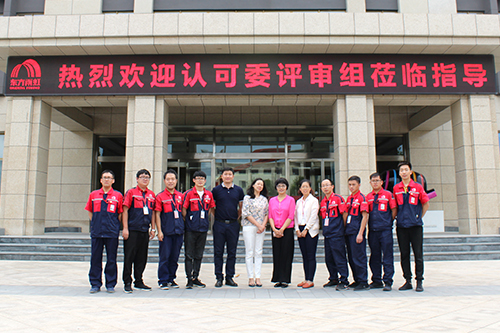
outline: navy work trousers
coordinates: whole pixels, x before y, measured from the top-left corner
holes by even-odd
[[[368,241],[371,252],[369,264],[372,274],[372,281],[380,284],[383,280],[386,285],[392,285],[393,281],[394,271],[393,239],[392,229],[386,229],[388,230],[370,231],[368,235]],[[382,280],[382,265],[384,274]]]
[[[338,280],[346,284],[348,283],[348,277],[349,273],[348,269],[346,253],[345,237],[333,237],[324,239],[325,253],[325,259],[327,268],[329,272],[329,281],[336,281]]]
[[[356,243],[357,234],[352,235],[347,235],[345,236],[347,248],[349,265],[350,265],[353,275],[354,281],[358,283],[367,283],[367,267],[366,244],[366,240],[365,236],[360,244]]]
[[[179,256],[183,241],[183,234],[165,235],[162,241],[159,242],[159,253],[158,276],[158,281],[159,285],[165,284],[169,282],[173,282],[176,277],[176,273],[178,266],[178,262]]]
[[[298,238],[298,242],[301,250],[303,262],[303,266],[305,275],[305,280],[313,282],[316,270],[317,263],[316,259],[316,255],[318,240],[319,236],[312,238],[308,232],[305,237]],[[299,230],[302,231],[304,230],[305,226],[299,226]]]
[[[91,286],[100,288],[102,285],[102,263],[104,246],[106,249],[106,254],[107,260],[104,272],[106,281],[106,288],[115,287],[117,280],[117,260],[118,238],[94,238],[93,236],[91,246],[91,260],[89,274],[89,279]]]
[[[226,279],[233,278],[235,274],[236,253],[239,236],[240,226],[238,222],[227,223],[216,220],[213,226],[214,259],[216,280],[220,280],[224,279],[223,270],[223,258],[225,245],[227,249],[227,257],[225,271],[226,275]]]

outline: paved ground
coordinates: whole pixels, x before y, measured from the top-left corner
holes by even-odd
[[[133,295],[123,293],[121,281],[115,294],[100,293],[93,295],[89,294],[88,263],[68,262],[0,261],[0,332],[50,332],[71,331],[94,332],[213,332],[283,332],[313,331],[318,332],[419,332],[423,331],[442,332],[500,332],[500,261],[457,261],[425,263],[424,293],[374,290],[359,292],[350,291],[339,292],[321,287],[328,277],[324,264],[318,265],[315,288],[303,290],[294,286],[302,280],[302,266],[294,263],[292,282],[295,284],[287,289],[274,289],[269,279],[273,267],[268,263],[263,266],[264,288],[248,288],[244,265],[237,265],[237,272],[242,275],[235,280],[241,285],[237,288],[214,289],[213,264],[203,264],[201,280],[208,284],[206,289],[186,290],[182,265],[178,280],[182,287],[176,290],[163,291],[156,287],[156,264],[149,264],[145,273],[145,282],[154,287],[152,292],[134,291]],[[402,285],[400,266],[396,264],[395,286]]]

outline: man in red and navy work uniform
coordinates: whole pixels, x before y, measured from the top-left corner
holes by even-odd
[[[123,213],[124,262],[123,274],[124,288],[124,292],[129,293],[134,292],[131,286],[132,282],[132,266],[134,266],[134,285],[136,289],[150,291],[152,288],[144,284],[143,279],[143,273],[147,263],[149,240],[155,237],[155,216],[154,212],[155,204],[155,196],[154,192],[148,189],[151,176],[149,171],[145,169],[140,169],[136,175],[137,187],[128,190],[125,195]]]
[[[398,289],[401,290],[412,290],[412,285],[411,281],[412,275],[410,264],[410,244],[413,250],[415,261],[415,274],[417,282],[416,291],[423,292],[423,274],[424,270],[423,259],[423,223],[422,219],[429,208],[429,198],[422,186],[411,179],[412,171],[411,163],[407,162],[401,162],[398,166],[402,181],[393,187],[393,192],[398,205],[398,213],[396,219],[396,228],[401,258],[401,265],[406,283]]]
[[[382,188],[383,182],[378,173],[373,173],[370,177],[370,181],[373,191],[366,195],[367,202],[369,203],[369,218],[368,225],[369,227],[368,240],[371,252],[369,264],[372,274],[372,282],[370,285],[370,289],[381,288],[385,291],[390,291],[392,287],[394,272],[393,239],[393,234],[392,229],[393,225],[393,221],[397,213],[397,205],[392,193]],[[382,263],[383,265],[384,275],[382,281]]]
[[[120,226],[120,222],[122,218],[122,207],[123,197],[121,193],[111,188],[116,178],[112,170],[104,170],[101,175],[101,180],[102,188],[91,193],[85,208],[88,212],[91,223],[90,229],[92,242],[91,247],[91,261],[90,265],[89,278],[91,285],[90,293],[95,293],[99,292],[102,285],[102,258],[104,246],[106,248],[107,263],[104,270],[105,275],[107,292],[112,293],[117,282],[117,265],[116,261],[117,257],[118,241]]]
[[[179,287],[175,281],[178,264],[178,260],[183,241],[184,227],[184,220],[182,216],[182,194],[176,188],[178,177],[176,171],[170,169],[165,172],[164,176],[165,190],[157,194],[155,206],[157,233],[159,244],[158,282],[161,289],[166,290]]]
[[[345,238],[345,229],[343,215],[346,209],[345,203],[343,198],[333,192],[334,186],[330,179],[324,179],[321,184],[321,188],[325,196],[322,200],[320,206],[320,212],[322,220],[325,251],[325,259],[327,268],[329,272],[329,281],[322,287],[332,287],[336,285],[336,290],[343,290],[348,289],[348,275],[349,273],[347,264]]]
[[[351,195],[346,199],[347,212],[344,213],[346,241],[349,264],[353,273],[354,281],[350,286],[356,291],[363,290],[367,290],[370,288],[367,282],[367,265],[365,232],[368,220],[369,207],[365,197],[359,190],[361,179],[357,176],[351,176],[348,180],[348,184]]]
[[[193,176],[193,181],[195,186],[184,194],[182,214],[185,220],[185,237],[184,241],[185,251],[185,268],[187,279],[186,289],[191,289],[195,286],[203,289],[206,285],[200,281],[199,276],[209,225],[209,215],[213,214],[215,203],[211,192],[205,189],[206,175],[203,171],[196,171]]]

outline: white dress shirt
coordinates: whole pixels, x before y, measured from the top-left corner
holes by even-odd
[[[318,215],[319,209],[319,204],[318,200],[311,194],[309,194],[306,199],[302,197],[296,202],[296,206],[295,219],[297,223],[295,223],[295,230],[299,230],[299,225],[305,225],[305,229],[307,229],[309,234],[313,238],[317,236],[319,232],[319,219]]]

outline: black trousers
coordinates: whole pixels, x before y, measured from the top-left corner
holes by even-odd
[[[237,247],[240,229],[240,225],[237,221],[229,224],[215,220],[213,227],[214,260],[216,280],[223,280],[224,276],[223,271],[223,262],[224,248],[226,245],[227,251],[227,255],[225,271],[227,279],[235,277],[235,268]]]
[[[207,236],[207,232],[186,231],[184,236],[185,256],[185,270],[187,279],[194,279],[198,278],[199,274],[204,251]]]
[[[400,251],[401,261],[401,265],[403,272],[403,277],[407,280],[411,280],[412,276],[410,261],[410,244],[413,251],[415,262],[415,274],[416,280],[423,280],[424,267],[423,260],[423,226],[414,226],[416,227],[404,228],[396,227],[397,235]]]
[[[313,282],[316,270],[317,263],[316,259],[316,255],[318,240],[318,234],[313,239],[308,232],[305,237],[298,238],[299,245],[301,250],[303,262],[303,266],[305,275],[305,280]],[[302,232],[306,226],[299,226],[299,230]]]
[[[287,228],[284,232],[284,236],[281,238],[272,237],[273,261],[273,275],[271,281],[275,283],[279,282],[286,283],[291,283],[291,278],[292,266],[294,251],[294,228]]]
[[[130,285],[132,282],[132,265],[134,270],[134,285],[139,285],[143,284],[143,273],[147,263],[149,239],[149,232],[143,232],[130,230],[128,239],[124,241],[124,258],[123,279],[124,285]]]

